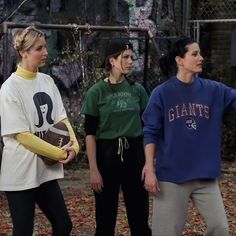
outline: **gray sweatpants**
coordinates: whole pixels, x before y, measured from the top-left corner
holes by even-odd
[[[189,181],[182,184],[176,184],[168,182],[159,182],[160,187],[160,191],[154,199],[153,202],[152,230],[153,236],[182,236],[187,215],[188,205],[189,199],[191,199],[206,223],[207,229],[204,235],[207,236],[229,236],[229,229],[224,207],[222,199],[217,180],[195,180],[193,181]]]

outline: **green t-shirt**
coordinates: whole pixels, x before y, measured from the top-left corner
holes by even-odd
[[[123,136],[133,138],[142,135],[142,129],[140,113],[145,109],[148,100],[148,96],[145,90],[142,85],[136,82],[132,85],[129,84],[127,80],[117,84],[111,84],[112,91],[107,82],[100,80],[87,91],[84,102],[82,108],[82,113],[98,117],[99,122],[97,132],[97,138],[107,139],[111,139]]]

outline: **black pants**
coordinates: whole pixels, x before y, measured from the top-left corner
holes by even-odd
[[[19,191],[7,191],[6,194],[8,201],[9,206],[13,224],[13,236],[31,236],[33,232],[34,219],[35,211],[35,205],[36,203],[51,223],[52,227],[52,235],[57,236],[69,236],[72,229],[72,224],[64,201],[63,196],[57,181],[53,180],[45,183],[36,188],[27,190]]]
[[[141,175],[145,160],[144,156],[143,143],[142,138],[128,139],[121,138],[123,147],[123,154],[117,154],[119,144],[118,140],[97,140],[97,161],[98,167],[103,179],[104,187],[102,193],[95,193],[96,209],[96,231],[95,236],[113,236],[115,232],[116,219],[117,215],[118,205],[119,191],[121,187],[123,193],[127,214],[128,221],[132,236],[151,236],[151,231],[148,225],[149,209],[149,200],[147,191],[145,189],[141,180]]]

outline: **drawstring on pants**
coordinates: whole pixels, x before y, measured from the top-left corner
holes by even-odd
[[[118,149],[117,154],[120,155],[121,160],[123,163],[123,152],[124,148],[127,149],[129,148],[129,144],[127,139],[124,137],[119,137],[118,140]]]

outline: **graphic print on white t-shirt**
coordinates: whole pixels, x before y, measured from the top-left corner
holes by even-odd
[[[37,92],[33,97],[34,102],[37,112],[37,117],[38,119],[35,123],[36,130],[39,130],[34,134],[41,138],[47,130],[48,126],[48,125],[52,125],[54,123],[54,119],[53,121],[52,117],[53,103],[51,98],[47,93],[43,92]]]

